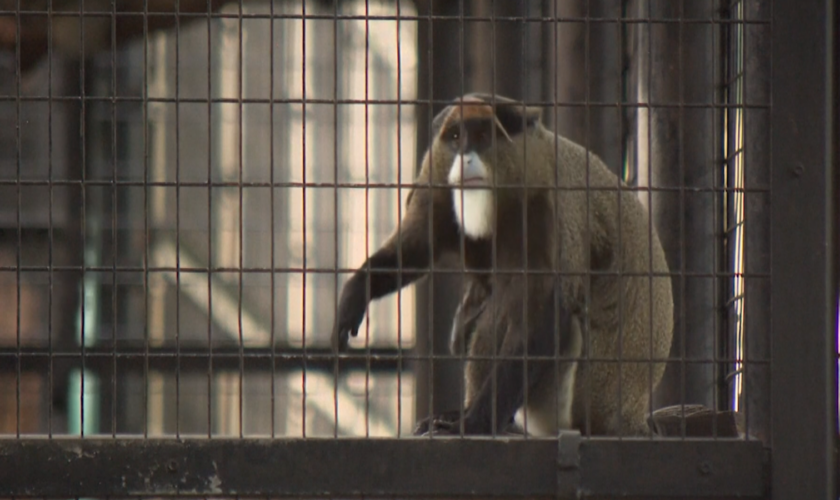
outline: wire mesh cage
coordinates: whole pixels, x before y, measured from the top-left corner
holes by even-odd
[[[837,498],[838,247],[836,10],[829,1],[797,7],[769,0],[664,1],[214,0],[0,0],[0,289],[0,497],[286,496],[291,497],[500,497]],[[338,352],[346,311],[361,302],[364,315],[346,351]],[[467,165],[482,172],[478,192],[467,188]]]

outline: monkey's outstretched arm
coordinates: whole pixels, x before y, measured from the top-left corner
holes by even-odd
[[[413,190],[408,199],[406,211],[399,228],[378,251],[371,255],[344,285],[340,298],[333,331],[333,343],[341,351],[346,350],[350,335],[356,336],[369,302],[394,292],[424,276],[432,260],[438,259],[443,251],[457,244],[457,228],[447,191],[439,189],[433,189],[421,186]]]

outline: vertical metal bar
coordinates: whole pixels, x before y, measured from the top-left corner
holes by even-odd
[[[591,12],[592,6],[590,2],[586,2],[582,10],[582,19],[583,30],[582,37],[583,57],[582,78],[584,82],[582,99],[583,105],[583,115],[581,121],[583,125],[583,136],[580,144],[587,150],[592,150],[591,123],[591,117],[592,107],[591,102],[593,95],[591,65]],[[622,407],[622,394],[621,375],[622,369],[621,356],[623,344],[623,333],[621,329],[623,300],[619,300],[616,308],[617,320],[619,327],[617,334],[616,363],[618,383],[617,388],[617,407]],[[592,230],[592,194],[590,188],[590,160],[588,156],[585,161],[585,179],[584,183],[585,193],[585,229],[587,236]],[[592,373],[596,368],[592,366],[591,355],[592,350],[591,337],[587,336],[582,352],[585,373]],[[591,413],[592,409],[591,398],[587,397],[585,429],[585,435],[591,435],[592,427]],[[584,288],[585,304],[589,304],[592,299],[591,276],[584,276]],[[587,386],[584,390],[588,395],[599,388],[593,386],[593,376],[586,376]],[[591,320],[588,313],[582,326],[582,331],[587,332],[591,331]],[[616,248],[622,248],[620,224],[617,233]],[[621,220],[620,194],[617,205],[617,219]],[[617,280],[621,281],[621,270],[619,265]],[[588,245],[591,240],[587,238],[583,244]],[[619,415],[618,428],[622,426]]]
[[[53,323],[58,331],[50,331],[53,351],[71,351],[80,349],[77,340],[78,330],[77,315],[84,311],[83,297],[80,293],[84,286],[84,267],[85,194],[83,181],[85,173],[83,132],[79,129],[83,122],[84,100],[80,98],[65,107],[66,116],[61,135],[59,151],[68,166],[67,179],[74,181],[75,185],[66,189],[67,198],[60,203],[61,209],[67,211],[69,215],[64,221],[66,229],[65,237],[57,240],[63,251],[57,255],[60,264],[72,264],[74,269],[60,272],[66,279],[57,287],[61,298],[57,299],[61,319]],[[51,398],[54,404],[53,419],[58,415],[63,425],[53,428],[53,432],[67,432],[69,421],[65,418],[60,418],[70,406],[70,381],[72,371],[77,367],[76,363],[58,359],[51,354],[53,369]],[[84,67],[78,61],[62,59],[58,51],[51,50],[62,73],[63,84],[59,90],[62,96],[83,97]],[[52,30],[57,36],[57,28],[53,26]],[[60,17],[52,16],[53,22]]]
[[[15,133],[16,165],[15,181],[16,199],[16,253],[15,257],[16,277],[16,321],[15,342],[17,351],[16,364],[15,393],[15,428],[16,436],[20,438],[21,398],[21,288],[22,227],[21,214],[22,210],[21,203],[21,164],[22,160],[21,127],[21,53],[21,42],[20,0],[18,0],[16,5],[18,13],[16,17],[16,30],[15,105],[15,121],[17,125]]]
[[[502,95],[516,99],[536,98],[537,95],[527,96],[526,91],[529,87],[525,85],[530,76],[522,70],[525,62],[522,55],[528,35],[540,29],[538,23],[521,22],[504,19],[512,17],[523,17],[528,15],[528,3],[495,1],[465,3],[465,15],[479,17],[490,20],[473,21],[465,26],[464,51],[463,92],[482,91]]]
[[[675,323],[671,357],[678,357],[681,362],[668,364],[656,398],[658,405],[697,403],[715,408],[715,316],[721,310],[715,302],[715,282],[710,277],[715,273],[715,258],[720,233],[715,226],[719,196],[714,190],[720,177],[716,171],[714,144],[718,112],[713,107],[717,85],[714,68],[717,58],[708,41],[717,36],[719,27],[712,23],[716,7],[714,2],[683,1],[679,2],[651,2],[650,7],[650,98],[653,103],[664,103],[668,106],[650,108],[650,138],[651,186],[678,189],[670,192],[658,191],[652,197],[654,218],[673,276]],[[675,18],[693,21],[689,23],[658,22]]]
[[[150,188],[149,184],[151,173],[149,166],[150,158],[149,152],[150,148],[149,119],[149,42],[148,35],[149,31],[148,2],[144,1],[142,16],[143,29],[142,82],[141,97],[142,101],[143,173],[143,253],[142,257],[143,277],[143,317],[144,321],[142,387],[143,398],[142,407],[143,414],[142,421],[142,433],[144,438],[148,438],[149,416],[149,342],[151,335],[149,322],[149,299],[151,291],[149,285],[149,269],[151,245],[150,240],[151,233],[149,217],[150,207],[149,192]]]
[[[593,59],[589,62],[586,83],[590,102],[601,103],[621,103],[622,99],[621,95],[623,75],[621,69],[623,47],[619,22],[590,22],[588,30],[588,50],[584,56],[585,60],[588,55]],[[589,149],[600,157],[613,172],[620,174],[622,166],[623,119],[621,108],[612,106],[588,106],[586,112],[588,123],[583,140]],[[620,19],[622,15],[622,2],[613,0],[588,1],[588,18],[593,19]]]
[[[528,50],[526,29],[522,29],[521,34],[518,74],[521,76],[519,94],[523,96],[528,96],[527,60]],[[523,269],[523,277],[526,283],[528,282],[528,272],[529,268],[528,255],[528,237],[527,233],[528,223],[528,204],[525,203],[522,211]],[[522,356],[523,366],[523,376],[522,383],[524,388],[523,407],[524,413],[527,418],[528,395],[527,387],[528,359],[528,350],[526,341]],[[527,176],[527,163],[528,153],[527,142],[523,141],[523,148],[522,157],[526,172],[522,180],[523,195],[527,200],[528,194],[528,183],[524,180]],[[528,298],[528,288],[526,285],[523,290],[522,304],[523,310],[527,310]],[[528,316],[523,314],[522,331],[529,332]],[[527,5],[520,14],[524,17],[531,17]],[[496,422],[498,415],[494,421],[494,434],[497,427]],[[525,431],[528,432],[526,420]],[[522,23],[524,28],[528,23]],[[497,68],[494,67],[494,75]],[[494,415],[496,406],[494,403]]]
[[[577,143],[583,143],[585,134],[582,120],[577,119],[578,108],[562,106],[563,104],[574,103],[583,99],[584,91],[584,79],[579,77],[583,70],[584,52],[578,48],[583,42],[583,22],[560,21],[561,18],[580,18],[585,8],[585,0],[548,0],[550,6],[549,11],[555,21],[549,26],[547,35],[546,66],[550,65],[551,70],[545,69],[544,99],[554,102],[555,106],[552,113],[546,113],[545,124],[559,134]]]
[[[835,60],[833,77],[834,99],[834,107],[833,136],[831,140],[834,145],[832,162],[834,167],[835,182],[833,187],[834,213],[835,227],[840,227],[840,187],[837,182],[840,177],[840,65]],[[837,334],[834,350],[836,354],[835,365],[834,393],[836,398],[834,404],[835,412],[835,434],[834,457],[835,475],[834,484],[835,492],[840,489],[840,283],[835,283],[837,288],[835,302],[837,309],[835,329]],[[834,21],[833,42],[835,59],[840,52],[840,9],[834,8]],[[840,230],[834,232],[835,258],[834,265],[835,279],[840,282]]]
[[[548,9],[553,18],[544,43],[545,49],[544,83],[543,98],[552,102],[551,112],[544,115],[545,125],[558,134],[580,144],[592,146],[587,141],[590,131],[585,120],[581,118],[581,113],[587,114],[590,110],[590,106],[581,107],[573,105],[584,101],[594,89],[588,87],[592,79],[586,71],[588,59],[585,49],[580,50],[586,43],[588,31],[584,22],[580,21],[588,10],[588,3],[584,0],[550,0]],[[554,354],[554,380],[559,384],[559,360],[560,354],[559,343],[556,343]],[[579,430],[588,435],[590,426],[590,406],[587,402],[584,408],[584,428]],[[555,197],[562,196],[559,192],[557,174],[555,174]],[[591,382],[583,390],[592,391]],[[556,155],[558,143],[556,138],[554,143]],[[588,362],[584,358],[579,365]],[[595,150],[596,155],[602,151]],[[575,19],[571,23],[568,18]]]
[[[338,62],[339,54],[338,42],[339,38],[338,2],[333,3],[333,31],[332,35],[333,45],[333,82],[332,95],[336,99],[333,103],[333,117],[335,124],[339,122],[338,102],[339,86],[338,80],[339,68]],[[336,354],[333,364],[333,413],[335,417],[333,429],[334,436],[337,436],[338,428],[338,399],[340,374],[339,365],[339,358]],[[339,189],[337,185],[339,180],[339,136],[337,133],[335,137],[336,142],[333,147],[334,179],[336,183],[334,190],[334,220],[339,221]],[[336,272],[334,276],[334,284],[336,292],[335,300],[336,306],[334,313],[334,318],[338,318],[338,296],[342,290],[338,287],[339,279],[339,274],[338,270],[340,266],[339,253],[339,231],[336,229],[333,242],[334,261],[336,266]],[[305,423],[305,412],[303,418]]]
[[[461,78],[459,80],[460,88],[458,95],[465,94],[465,69],[467,59],[465,55],[466,51],[465,35],[466,27],[464,24],[464,17],[463,0],[462,0],[459,21],[459,61],[462,68]],[[465,257],[466,259],[465,246],[466,240],[463,233],[459,239],[459,259],[461,266],[461,270],[465,270],[466,265]],[[495,66],[491,61],[489,64],[479,65],[475,73],[481,74],[482,70],[486,71],[487,67],[492,71],[491,75],[495,75]],[[481,53],[489,52],[491,55],[495,53],[492,43],[482,43],[474,38],[471,45],[484,47],[491,46],[491,50],[487,51],[482,51]],[[458,385],[459,391],[458,397],[460,401],[465,401],[466,381]],[[464,345],[461,359],[462,367],[466,368],[467,349]],[[463,419],[465,408],[460,408],[460,418]],[[488,2],[486,2],[477,8],[487,8]],[[460,193],[461,201],[463,208],[463,193]],[[490,31],[494,31],[495,25],[492,25]],[[494,1],[490,6],[492,9],[495,5]],[[485,32],[488,30],[475,30],[481,32]],[[491,381],[495,384],[495,378]],[[434,138],[429,139],[434,141]],[[461,282],[462,287],[464,282]],[[490,241],[495,242],[495,240]]]
[[[369,0],[365,0],[365,39],[364,62],[364,101],[365,123],[364,131],[365,145],[364,149],[365,165],[365,201],[366,255],[370,255],[369,243],[370,239],[370,172],[370,125],[369,121],[370,113],[370,47]],[[371,367],[370,344],[370,322],[369,315],[366,322],[365,363],[364,418],[365,436],[370,437],[370,371]]]
[[[213,369],[214,365],[213,352],[213,295],[212,291],[214,260],[213,229],[214,214],[213,209],[213,191],[214,166],[213,152],[219,149],[214,147],[212,142],[214,126],[213,113],[214,106],[213,91],[213,62],[219,60],[218,56],[214,58],[214,53],[212,39],[212,18],[208,7],[207,20],[207,89],[207,135],[208,139],[207,150],[207,239],[206,243],[208,259],[207,286],[207,312],[206,319],[208,356],[206,385],[207,395],[207,425],[206,430],[208,438],[212,437],[213,429],[213,404],[214,400],[213,387]],[[216,36],[223,36],[219,31],[218,29]],[[223,116],[221,109],[219,115]]]
[[[53,398],[51,397],[54,392],[53,335],[54,323],[53,319],[54,261],[54,247],[55,243],[53,221],[54,198],[53,179],[53,108],[54,104],[52,78],[53,74],[52,43],[47,43],[48,87],[48,179],[49,191],[48,214],[48,285],[49,293],[47,306],[48,310],[47,332],[48,346],[48,371],[47,392],[49,396],[47,423],[47,433],[50,438],[53,434]],[[47,40],[52,41],[52,4],[47,5]]]
[[[85,96],[87,89],[85,76],[87,69],[84,59],[85,47],[84,41],[85,37],[85,19],[83,15],[84,6],[82,2],[79,9],[80,27],[79,35],[80,39],[80,92],[81,110],[79,124],[79,137],[81,145],[81,166],[82,170],[81,183],[81,234],[82,242],[81,246],[83,251],[80,301],[81,305],[80,315],[81,319],[78,333],[78,337],[81,353],[81,357],[79,401],[79,424],[80,436],[84,436],[84,427],[85,410],[84,405],[86,348],[85,335],[87,322],[86,313],[86,289],[88,285],[86,269],[89,240],[88,236],[87,201],[88,195],[86,183],[87,179],[87,148],[86,139],[87,109]]]
[[[744,198],[745,237],[744,248],[744,366],[744,388],[741,398],[746,419],[746,430],[751,435],[768,443],[770,428],[770,350],[771,292],[770,279],[754,276],[760,274],[769,275],[771,262],[770,219],[770,129],[766,126],[770,121],[770,69],[771,41],[769,25],[747,24],[744,28],[743,51],[744,123],[744,187],[746,191]],[[745,21],[770,21],[770,9],[769,1],[742,0]]]
[[[836,377],[836,315],[837,293],[836,244],[837,221],[832,219],[837,200],[832,198],[838,181],[832,143],[834,85],[832,69],[835,63],[833,23],[836,5],[833,0],[819,2],[774,2],[772,17],[772,112],[771,116],[772,192],[772,299],[771,393],[772,403],[772,488],[774,500],[799,499],[837,499],[835,462],[837,394]]]
[[[400,30],[401,2],[396,0],[396,64],[397,82],[396,89],[397,107],[396,111],[397,121],[397,145],[396,149],[397,163],[397,219],[402,221],[402,188],[403,170],[401,141],[402,143],[402,64],[400,36]],[[396,438],[402,437],[402,422],[403,418],[402,397],[403,352],[402,329],[402,311],[401,307],[402,301],[402,259],[398,260],[398,285],[396,318],[397,328],[397,337],[396,354],[397,358],[396,375],[397,406],[396,419]],[[398,228],[398,249],[402,246],[401,232]]]
[[[118,245],[118,218],[119,214],[118,205],[118,189],[117,117],[118,98],[117,83],[116,2],[112,2],[111,6],[110,47],[110,95],[112,100],[110,104],[111,162],[112,173],[111,200],[111,319],[111,380],[110,409],[109,415],[112,437],[116,437],[117,427],[117,334],[120,329],[118,325],[117,277]],[[107,409],[103,403],[102,408],[104,421],[104,413]],[[103,397],[108,398],[105,394],[103,379]]]
[[[306,148],[307,120],[307,50],[306,46],[307,38],[306,0],[301,3],[301,83],[301,150],[302,154],[301,161],[302,182],[301,191],[302,265],[302,276],[301,329],[302,363],[301,396],[302,438],[307,438],[307,421],[306,417],[307,397],[307,338],[306,325],[307,267],[307,199],[306,195],[307,173],[307,152]],[[338,415],[337,410],[335,414],[334,433],[335,438],[338,432]],[[335,398],[336,409],[339,403]],[[367,219],[367,211],[364,215]]]
[[[275,96],[274,92],[275,86],[275,23],[275,1],[271,0],[269,4],[269,135],[268,143],[269,153],[269,187],[270,213],[269,217],[271,242],[270,247],[270,345],[271,357],[270,380],[270,399],[271,405],[270,416],[271,420],[270,427],[270,434],[272,438],[276,437],[276,380],[277,376],[276,365],[276,273],[275,269],[276,265],[275,200],[275,132],[274,121],[275,109],[274,104]],[[336,230],[336,239],[338,234]]]
[[[743,8],[741,0],[729,0],[724,7],[726,18],[733,22],[725,27],[725,75],[723,88],[726,94],[725,101],[730,107],[724,111],[724,147],[723,154],[725,219],[720,226],[725,236],[725,253],[726,271],[733,274],[723,285],[726,302],[726,317],[727,337],[724,346],[727,357],[732,359],[725,364],[726,373],[724,380],[733,387],[734,409],[740,409],[739,394],[742,376],[741,351],[744,301],[743,296],[742,258],[743,236],[743,216],[741,208],[744,197],[742,179],[744,160],[742,131],[743,101],[743,71],[742,57],[744,53],[743,40]]]
[[[730,334],[726,305],[729,295],[728,258],[727,240],[721,229],[727,216],[725,198],[725,194],[722,190],[726,183],[724,126],[726,122],[724,112],[717,105],[725,101],[726,93],[721,83],[724,79],[727,61],[725,54],[722,25],[718,24],[724,16],[720,8],[714,8],[708,21],[712,36],[706,39],[705,46],[713,58],[713,64],[708,71],[714,83],[711,89],[711,102],[704,103],[711,118],[707,132],[711,137],[707,153],[712,159],[712,178],[714,194],[710,195],[714,208],[712,215],[712,224],[715,230],[711,255],[712,265],[712,301],[715,307],[713,317],[712,362],[711,366],[714,379],[711,386],[713,410],[730,410],[731,402],[725,384],[725,378],[728,373],[728,350]],[[714,437],[718,436],[718,421],[713,419],[710,431]]]
[[[181,334],[180,323],[181,307],[181,223],[180,210],[181,206],[180,197],[181,190],[180,135],[180,86],[181,30],[180,17],[176,12],[175,17],[175,65],[174,73],[175,87],[174,91],[175,121],[174,125],[175,129],[174,135],[175,149],[175,239],[176,255],[175,326],[175,348],[176,352],[175,387],[175,436],[180,438],[181,432]]]
[[[622,165],[623,110],[620,105],[624,76],[622,70],[622,41],[619,27],[620,21],[613,23],[603,19],[619,19],[623,15],[621,2],[608,1],[560,0],[549,0],[550,10],[554,18],[574,19],[574,21],[557,21],[556,42],[553,23],[546,32],[547,37],[545,41],[547,66],[543,68],[543,99],[550,101],[556,100],[559,105],[556,118],[551,112],[545,114],[545,124],[560,134],[587,147],[601,158],[612,171],[618,172]],[[562,106],[584,102],[588,91],[589,101],[601,104],[619,103],[618,109],[611,106]],[[597,63],[587,62],[587,53],[597,54]],[[586,15],[597,22],[586,22],[582,20]],[[588,49],[581,50],[585,43]],[[556,68],[557,78],[553,77]],[[589,119],[588,127],[586,121],[587,115]]]
[[[239,357],[238,390],[237,399],[238,405],[237,416],[239,437],[243,438],[244,402],[245,367],[243,331],[242,326],[243,302],[244,232],[243,226],[244,222],[243,151],[243,121],[244,73],[243,5],[239,3],[238,8],[237,31],[237,116],[238,121],[237,128],[238,135],[237,146],[238,174],[237,182],[238,200],[238,232],[237,236],[238,244],[237,252],[238,256],[237,292],[237,325]],[[207,349],[213,349],[209,345]]]
[[[419,419],[426,418],[433,413],[456,408],[461,404],[455,380],[460,380],[461,374],[458,364],[424,359],[446,348],[452,319],[458,299],[459,281],[457,276],[444,274],[436,275],[432,272],[428,280],[417,285],[417,305],[416,350],[423,357],[415,363],[416,382],[416,414]],[[417,110],[417,124],[418,166],[422,162],[423,150],[431,143],[430,126],[433,116],[443,108],[443,104],[433,104],[435,100],[453,99],[460,92],[459,67],[458,32],[455,25],[459,10],[459,3],[442,0],[418,0],[418,61],[418,100],[430,100],[430,106],[419,106]],[[451,16],[453,20],[433,20],[423,16]]]

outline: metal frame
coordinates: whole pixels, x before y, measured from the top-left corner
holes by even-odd
[[[772,170],[771,319],[771,405],[772,491],[774,500],[800,498],[837,499],[835,446],[837,442],[837,375],[836,314],[838,285],[836,263],[836,183],[840,181],[833,152],[833,102],[836,82],[833,81],[835,4],[832,0],[808,2],[773,2],[771,153]]]
[[[0,440],[0,495],[18,497],[63,497],[208,496],[404,496],[569,498],[596,497],[719,498],[766,498],[768,455],[760,443],[728,440],[713,441],[581,440],[577,433],[568,433],[557,440],[488,439],[412,439],[390,440],[354,439],[260,440],[204,439],[172,440],[168,439]]]

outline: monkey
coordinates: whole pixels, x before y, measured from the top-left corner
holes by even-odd
[[[668,264],[657,233],[637,196],[592,152],[543,126],[541,109],[501,96],[473,93],[462,96],[443,109],[432,121],[432,140],[406,202],[406,210],[395,233],[346,281],[339,299],[333,335],[338,350],[345,350],[350,336],[356,336],[369,301],[378,299],[418,280],[446,254],[462,251],[467,272],[465,290],[453,323],[450,347],[456,354],[466,352],[464,409],[437,415],[417,423],[415,434],[490,434],[509,431],[517,418],[530,435],[551,436],[564,429],[578,429],[592,435],[647,435],[646,410],[651,393],[661,380],[673,333],[673,302]]]

